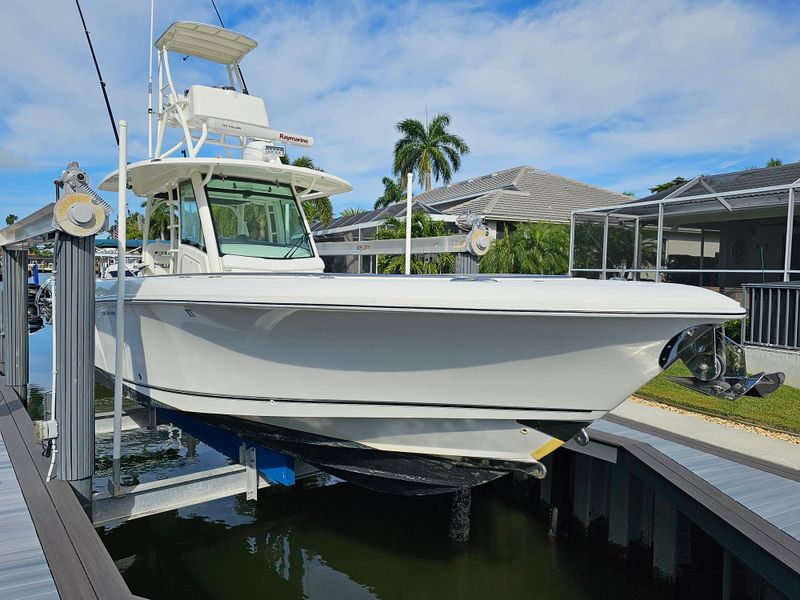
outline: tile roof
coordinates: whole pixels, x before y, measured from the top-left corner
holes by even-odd
[[[532,168],[524,166],[520,166],[469,179],[465,181],[453,183],[419,194],[416,198],[430,205],[434,205],[439,202],[443,202],[474,197],[490,191],[501,189],[514,189],[516,180],[523,171]]]
[[[481,214],[493,220],[569,222],[572,210],[623,203],[630,200],[628,197],[565,177],[527,166],[520,166],[436,188],[415,196],[415,203],[423,203],[426,212],[442,212],[446,214]],[[325,227],[315,224],[313,229],[317,231],[334,229],[379,221],[391,216],[403,216],[406,203],[402,203],[350,217],[340,217]],[[441,204],[441,211],[436,208]]]
[[[504,221],[530,221],[569,222],[572,210],[615,204],[630,201],[629,197],[558,175],[530,167],[518,167],[511,189],[500,189],[476,197],[458,205],[445,209],[446,214],[482,214],[490,219]]]

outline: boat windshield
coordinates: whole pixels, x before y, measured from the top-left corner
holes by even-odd
[[[313,256],[308,235],[291,189],[288,184],[264,182],[231,177],[214,176],[205,188],[215,230],[220,255],[226,254],[250,257],[276,259],[305,258]]]

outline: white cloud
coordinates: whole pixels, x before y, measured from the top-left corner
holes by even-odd
[[[254,36],[261,44],[242,65],[251,92],[265,96],[273,126],[314,136],[318,142],[312,153],[322,168],[350,179],[356,189],[337,205],[370,204],[381,192],[380,178],[390,171],[395,121],[445,111],[453,115],[453,130],[465,137],[473,149],[458,178],[527,163],[620,190],[633,188],[640,193],[661,179],[763,163],[767,156],[781,153],[789,161],[800,148],[795,106],[800,84],[793,75],[800,58],[797,12],[791,8],[732,1],[711,2],[598,0],[585,2],[550,2],[510,15],[494,13],[492,5],[478,2],[390,4],[360,2],[293,4],[236,2],[220,5],[228,25]],[[5,45],[18,60],[1,66],[0,99],[5,107],[0,130],[0,168],[11,167],[4,155],[41,164],[62,164],[73,157],[112,169],[115,159],[110,129],[80,24],[71,5],[54,1],[17,5],[11,12]],[[125,116],[131,123],[134,151],[145,152],[147,3],[106,3],[84,0],[84,9],[118,117]],[[213,21],[210,7],[185,2],[160,2],[157,31],[176,18]]]

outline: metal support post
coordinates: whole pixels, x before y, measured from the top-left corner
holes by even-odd
[[[569,249],[568,270],[568,274],[571,278],[573,276],[574,262],[575,233],[576,224],[575,213],[573,212],[570,218],[570,244]]]
[[[412,208],[413,178],[412,172],[407,175],[406,217],[405,254],[405,274],[409,275],[411,271],[411,252]]]
[[[699,266],[700,270],[699,277],[699,285],[703,286],[704,257],[705,249],[705,231],[701,226],[700,237],[700,253]]]
[[[604,217],[603,235],[602,254],[602,279],[607,279],[607,258],[608,244],[609,222],[609,217],[607,213]]]
[[[363,257],[361,256],[357,256],[357,272],[358,274],[362,274],[362,269]],[[358,227],[358,241],[361,242],[362,240],[362,228]]]
[[[0,370],[4,375],[7,371],[5,353],[5,348],[6,344],[5,337],[6,324],[5,309],[5,288],[0,286]],[[3,269],[1,261],[0,263],[0,271]]]
[[[478,257],[469,252],[460,252],[455,254],[455,274],[476,274],[479,272]]]
[[[792,253],[795,200],[794,188],[790,188],[789,192],[787,212],[786,237],[786,242],[784,268],[783,281],[789,281],[790,279],[791,263]]]
[[[661,279],[662,259],[663,237],[663,230],[664,208],[663,203],[659,203],[658,208],[657,240],[656,249],[656,257],[655,280],[657,284]]]
[[[27,401],[27,389],[29,374],[29,350],[27,312],[28,291],[27,286],[27,271],[28,255],[27,250],[14,250],[5,248],[3,259],[3,277],[4,291],[3,295],[4,333],[4,355],[6,363],[6,383],[16,391],[25,404]]]
[[[124,371],[124,312],[126,257],[127,177],[127,121],[120,120],[120,136],[118,162],[118,234],[116,320],[115,357],[114,414],[113,448],[112,455],[112,484],[114,496],[121,492],[120,485],[121,436],[122,394]]]
[[[243,442],[239,447],[239,463],[245,467],[245,476],[246,500],[257,500],[258,484],[259,480],[256,462],[256,447],[249,447]]]
[[[633,280],[637,282],[640,278],[640,274],[639,271],[641,262],[640,249],[640,220],[637,216],[634,221],[634,233],[633,264]]]
[[[55,393],[55,414],[59,424],[56,453],[59,478],[69,481],[87,511],[91,510],[92,477],[94,472],[94,384],[95,314],[94,310],[95,282],[94,262],[95,236],[75,237],[60,231],[56,241],[55,310],[54,338],[56,360]]]

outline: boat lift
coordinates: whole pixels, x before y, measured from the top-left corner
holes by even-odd
[[[122,413],[120,379],[114,414],[94,415],[95,279],[95,236],[106,228],[111,209],[89,186],[85,172],[74,161],[55,182],[57,199],[0,232],[0,245],[3,249],[3,285],[0,309],[0,365],[10,384],[25,401],[28,381],[27,274],[28,250],[34,244],[54,242],[53,305],[53,389],[48,419],[35,422],[35,433],[52,454],[51,475],[69,482],[96,527],[244,493],[249,501],[257,498],[257,490],[272,485],[293,485],[297,479],[319,473],[309,465],[239,438],[235,433],[218,429],[179,411],[153,407]],[[157,421],[173,424],[231,458],[237,464],[128,487],[119,484],[120,442],[122,431],[155,425]],[[114,473],[107,492],[92,494],[95,457],[95,434],[114,432]],[[124,219],[120,220],[119,260],[125,262]],[[121,124],[121,164],[124,168],[126,125]],[[125,177],[120,179],[121,214],[125,214]],[[124,293],[124,273],[117,279]]]

